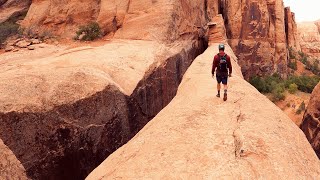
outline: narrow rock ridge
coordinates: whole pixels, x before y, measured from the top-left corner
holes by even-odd
[[[215,96],[216,81],[210,77],[210,69],[212,58],[218,51],[218,41],[212,41],[206,51],[196,58],[185,74],[176,95],[170,103],[127,143],[112,154],[85,179],[111,179],[115,178],[132,179],[140,178],[161,179],[187,178],[198,179],[208,178],[213,179],[230,178],[257,179],[261,178],[280,179],[287,179],[298,178],[315,179],[320,178],[320,163],[310,145],[302,132],[283,112],[252,86],[243,79],[236,57],[230,47],[226,43],[226,53],[231,56],[234,71],[229,83],[228,98],[226,102]],[[220,28],[221,24],[210,28],[209,32],[216,32],[216,28]],[[220,39],[223,34],[218,34],[210,39]]]

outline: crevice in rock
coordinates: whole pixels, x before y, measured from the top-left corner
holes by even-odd
[[[240,158],[242,153],[243,153],[242,146],[243,148],[243,139],[240,129],[241,122],[243,121],[243,115],[241,111],[240,111],[238,115],[237,116],[236,122],[236,126],[233,132],[234,144],[235,148],[234,153],[235,151],[235,158]]]
[[[148,122],[170,102],[175,95],[184,74],[195,58],[204,51],[207,46],[204,40],[195,41],[191,47],[182,49],[182,51],[169,57],[159,66],[150,71],[146,75],[138,84],[131,96],[124,95],[117,87],[110,85],[103,90],[91,96],[73,103],[59,106],[47,112],[18,112],[0,113],[0,137],[5,143],[14,153],[26,169],[28,176],[33,179],[83,179],[95,168],[112,153],[128,141]]]

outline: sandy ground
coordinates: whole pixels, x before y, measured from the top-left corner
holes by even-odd
[[[277,102],[275,104],[288,115],[291,120],[299,127],[302,122],[304,111],[302,111],[300,115],[296,113],[298,109],[302,102],[304,102],[307,108],[310,98],[311,94],[298,91],[297,93],[293,94],[286,92],[286,96],[285,100]]]

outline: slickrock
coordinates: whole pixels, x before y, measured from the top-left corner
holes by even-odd
[[[315,88],[312,93],[308,106],[304,115],[304,118],[302,123],[300,127],[306,135],[307,138],[311,144],[320,159],[320,132],[319,134],[320,128],[319,130],[320,124],[320,82]]]
[[[287,46],[290,48],[293,48],[293,50],[298,51],[302,50],[301,49],[300,44],[300,39],[297,28],[297,24],[295,20],[295,13],[291,12],[290,7],[286,7],[285,10],[285,26],[287,42]]]
[[[207,24],[205,2],[200,0],[175,1],[163,0],[154,1],[136,0],[130,2],[126,7],[126,13],[124,21],[114,34],[113,40],[100,47],[85,47],[72,49],[49,55],[45,57],[33,58],[24,57],[20,59],[6,60],[0,60],[0,74],[0,111],[0,137],[15,154],[24,166],[29,176],[34,179],[68,179],[72,178],[83,179],[109,155],[129,140],[173,98],[185,72],[195,57],[202,53],[205,47],[204,40],[205,31],[202,27]],[[100,11],[99,1],[44,1],[33,1],[24,23],[35,26],[41,30],[51,29],[57,33],[75,33],[72,29],[83,23],[98,18],[100,14],[107,11]],[[105,7],[115,4],[121,5],[120,1],[114,1]]]
[[[28,179],[26,175],[25,169],[24,169],[22,165],[19,161],[15,156],[11,150],[5,145],[1,139],[0,140],[0,179],[9,179],[24,180]]]
[[[301,130],[277,107],[242,78],[239,67],[235,60],[235,56],[228,46],[227,53],[232,56],[235,73],[230,79],[229,99],[225,103],[221,98],[216,98],[215,81],[210,75],[211,58],[217,53],[217,44],[213,43],[203,54],[197,57],[186,73],[174,99],[131,140],[111,155],[87,177],[87,180],[98,179],[172,179],[180,178],[185,179],[257,179],[261,178],[274,179],[320,179],[320,162]]]

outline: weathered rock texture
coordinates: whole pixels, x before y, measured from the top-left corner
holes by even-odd
[[[320,159],[320,110],[320,82],[315,88],[312,93],[308,106],[304,115],[304,118],[302,123],[300,127],[306,135],[307,138],[311,144]]]
[[[242,68],[243,75],[247,78],[253,75],[263,75],[277,72],[286,76],[287,70],[287,51],[284,16],[284,6],[282,0],[224,0],[223,10],[229,43],[239,59],[239,63]]]
[[[207,24],[205,2],[200,0],[195,1],[163,0],[154,1],[134,0],[127,4],[123,21],[116,20],[120,28],[114,32],[114,40],[101,47],[85,47],[68,50],[43,58],[30,59],[25,57],[0,64],[0,136],[21,162],[32,179],[82,179],[107,157],[111,153],[128,141],[174,97],[183,75],[195,57],[205,50],[202,38],[205,34],[203,28]],[[41,30],[56,29],[58,33],[63,33],[82,23],[100,17],[104,11],[100,10],[99,1],[47,1],[33,1],[24,23],[39,26]],[[120,7],[116,13],[121,13],[122,1],[113,1],[109,3],[105,3],[104,8],[113,7]],[[99,22],[104,26],[109,27],[108,22]],[[121,14],[116,17],[121,19]]]
[[[5,145],[1,139],[0,140],[0,179],[17,179],[24,180],[28,179],[26,175],[25,169],[24,169],[22,165],[9,148]]]
[[[285,10],[285,29],[286,33],[287,45],[289,48],[293,48],[293,50],[298,51],[302,50],[301,49],[300,44],[300,40],[297,28],[297,24],[295,20],[295,15],[292,11],[291,13],[290,7],[286,7]]]
[[[300,40],[301,48],[302,52],[303,52],[312,57],[318,59],[320,59],[320,21],[315,21],[317,22],[308,22],[298,23],[298,31],[301,39]]]
[[[13,16],[17,16],[23,13],[26,13],[31,3],[31,0],[0,0],[0,23],[1,23],[5,21],[9,18]]]
[[[215,81],[208,75],[210,66],[212,62],[212,56],[218,52],[216,43],[211,46],[195,60],[186,73],[174,99],[130,141],[111,155],[87,177],[88,180],[95,179],[180,179],[257,179],[261,178],[274,179],[320,179],[320,162],[301,130],[278,108],[270,101],[242,78],[241,71],[235,60],[235,56],[228,46],[227,53],[232,56],[232,62],[235,69],[234,75],[230,80],[229,99],[225,102],[221,99],[215,97]]]
[[[51,31],[56,34],[69,37],[74,36],[77,29],[80,25],[84,25],[91,21],[97,21],[105,34],[115,34],[115,38],[158,40],[175,40],[177,37],[190,35],[200,30],[204,23],[206,12],[206,3],[202,0],[187,0],[183,1],[177,0],[172,1],[164,0],[151,1],[149,0],[117,0],[113,1],[107,0],[98,1],[94,0],[84,1],[68,1],[41,0],[33,2],[25,19],[22,24],[26,28],[36,29],[40,31]],[[191,14],[193,17],[189,18]]]

